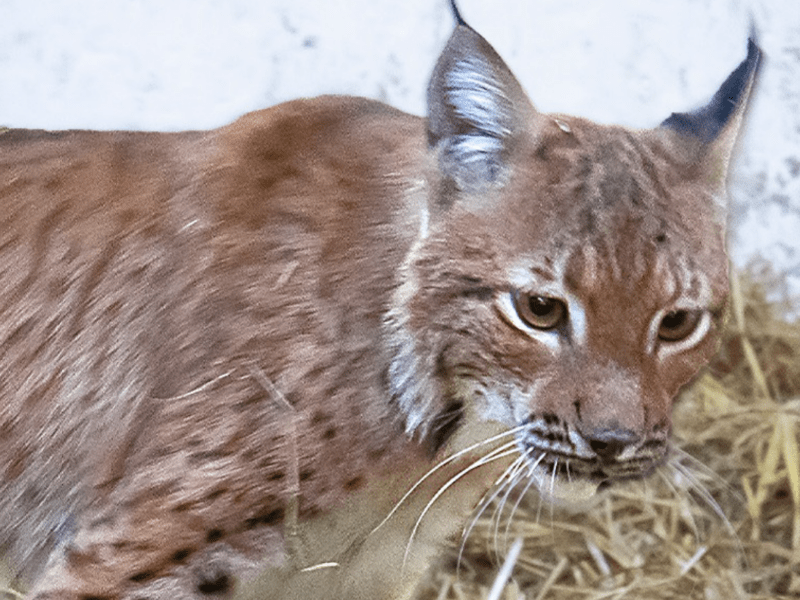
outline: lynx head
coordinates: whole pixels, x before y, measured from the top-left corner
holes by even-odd
[[[542,491],[567,500],[579,487],[593,494],[599,483],[646,474],[667,457],[672,398],[713,354],[728,289],[725,237],[725,181],[728,162],[761,55],[751,40],[746,60],[730,75],[707,106],[690,113],[674,114],[653,130],[637,130],[599,125],[579,118],[538,113],[504,62],[482,37],[460,20],[438,62],[428,88],[428,141],[436,167],[430,175],[425,227],[402,268],[402,281],[385,324],[391,356],[389,381],[392,397],[403,413],[407,430],[439,447],[457,430],[475,420],[496,421],[515,431],[516,446],[528,461],[530,475]]]

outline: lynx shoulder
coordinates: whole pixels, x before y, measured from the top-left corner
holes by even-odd
[[[425,120],[363,98],[333,97],[299,100],[247,115],[227,126],[207,132],[155,133],[8,130],[0,134],[0,390],[0,544],[32,598],[74,600],[197,598],[230,594],[236,580],[260,573],[259,598],[408,598],[420,571],[493,486],[534,485],[554,503],[585,498],[615,480],[648,475],[668,457],[672,398],[712,355],[728,288],[724,240],[726,168],[761,55],[755,44],[705,108],[673,115],[653,130],[633,130],[538,112],[495,50],[457,15],[459,22],[432,72]]]

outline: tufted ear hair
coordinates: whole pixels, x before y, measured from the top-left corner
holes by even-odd
[[[510,145],[523,120],[535,112],[519,83],[501,58],[486,40],[466,24],[454,8],[458,24],[437,62],[428,87],[428,140],[430,147],[437,151],[442,176],[453,181],[460,191],[477,191],[496,185],[502,185],[507,167],[505,163]]]
[[[689,113],[674,113],[661,124],[661,128],[670,130],[699,143],[700,147],[701,159],[711,159],[708,165],[711,169],[709,173],[714,183],[722,183],[726,175],[727,168],[756,77],[763,53],[755,41],[755,35],[751,34],[748,43],[747,57],[728,77],[707,105]]]

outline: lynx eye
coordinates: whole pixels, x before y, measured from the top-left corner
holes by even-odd
[[[697,328],[703,315],[703,311],[699,310],[673,310],[665,315],[661,321],[658,330],[658,338],[663,341],[670,342],[675,342],[683,340],[690,336]]]
[[[521,320],[531,327],[542,330],[554,329],[563,323],[567,314],[567,308],[563,301],[557,299],[520,292],[516,292],[514,296],[515,308]]]

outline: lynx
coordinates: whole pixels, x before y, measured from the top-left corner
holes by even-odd
[[[249,114],[218,130],[177,133],[6,130],[0,137],[0,348],[0,544],[32,600],[200,599],[231,594],[238,580],[259,575],[259,598],[408,599],[420,572],[449,536],[458,534],[474,508],[496,486],[534,486],[553,503],[583,500],[615,480],[645,476],[668,457],[672,398],[712,355],[728,288],[724,239],[726,169],[760,57],[756,43],[706,107],[673,115],[653,130],[634,130],[538,112],[494,49],[453,8],[458,23],[429,80],[427,118],[414,117],[375,101],[349,97],[301,99]]]

